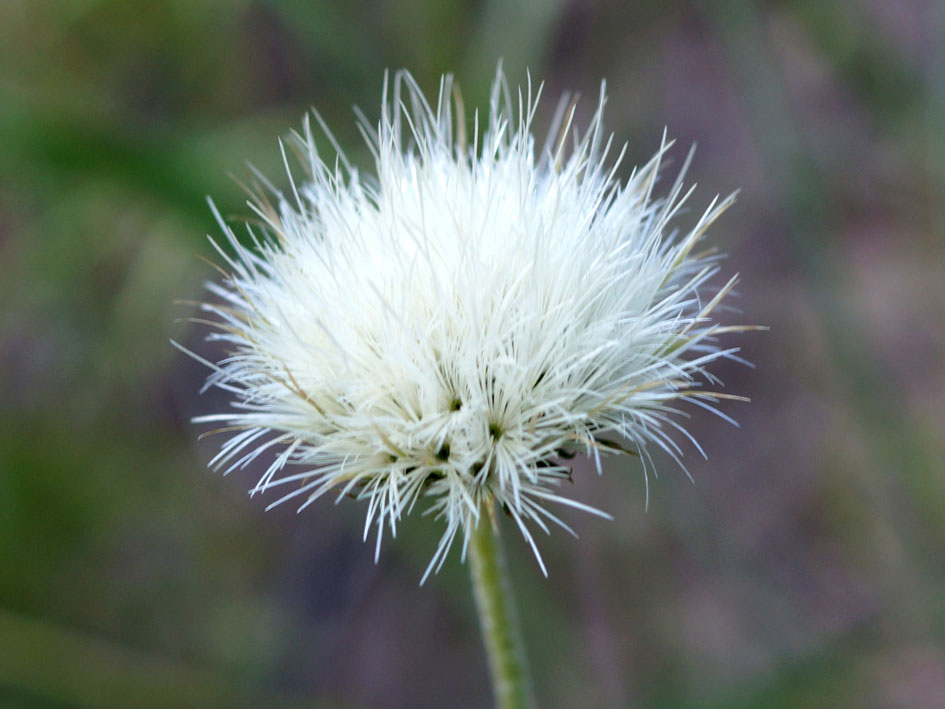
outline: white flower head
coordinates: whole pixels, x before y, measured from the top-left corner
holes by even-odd
[[[292,140],[308,176],[284,195],[266,182],[250,203],[263,228],[247,227],[252,245],[244,246],[217,214],[230,248],[216,248],[227,264],[225,279],[208,289],[223,302],[204,303],[230,353],[212,368],[206,384],[232,394],[232,409],[195,419],[219,424],[229,436],[211,463],[230,472],[265,454],[273,459],[252,492],[284,491],[272,505],[294,499],[304,508],[323,495],[352,496],[367,502],[365,536],[376,526],[378,551],[385,526],[395,535],[398,521],[419,503],[445,527],[425,576],[440,566],[458,532],[466,542],[492,501],[510,515],[542,564],[529,526],[565,525],[547,507],[554,502],[602,514],[561,494],[570,475],[565,459],[584,452],[600,466],[600,452],[640,453],[645,475],[653,445],[678,461],[682,452],[672,434],[692,439],[677,419],[685,402],[711,409],[722,395],[699,387],[717,382],[705,367],[738,351],[719,347],[714,336],[739,328],[719,326],[710,315],[736,281],[709,290],[719,257],[693,248],[732,199],[713,200],[689,232],[678,234],[670,225],[692,191],[683,191],[682,172],[663,198],[652,193],[668,142],[624,183],[615,176],[620,161],[602,127],[605,91],[585,132],[575,129],[573,104],[562,101],[544,147],[537,147],[531,128],[541,90],[529,86],[514,99],[500,70],[493,85],[488,118],[483,128],[477,112],[468,139],[460,96],[444,76],[436,103],[430,106],[409,73],[401,72],[385,83],[380,120],[374,128],[362,115],[360,125],[374,157],[376,175],[364,178],[350,165],[317,115],[336,156],[327,164],[319,153],[308,122]]]

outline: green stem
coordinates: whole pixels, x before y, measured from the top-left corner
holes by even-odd
[[[486,649],[496,704],[500,709],[519,709],[534,706],[526,658],[500,537],[491,501],[482,505],[477,527],[472,532],[468,549],[470,572],[484,643]]]

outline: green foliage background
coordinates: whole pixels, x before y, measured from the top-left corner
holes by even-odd
[[[354,103],[376,117],[384,69],[407,66],[432,93],[441,71],[455,72],[469,106],[480,105],[500,55],[512,82],[523,81],[528,66],[552,97],[569,88],[594,98],[601,76],[609,80],[608,124],[636,163],[655,152],[664,124],[683,146],[700,143],[692,173],[701,200],[742,187],[739,201],[713,230],[730,270],[743,273],[740,321],[770,324],[770,334],[743,336],[744,353],[758,368],[722,368],[729,390],[755,399],[725,408],[743,424],[738,431],[697,412],[691,424],[710,457],[689,456],[695,487],[667,460],[644,512],[641,470],[614,460],[601,480],[587,466],[576,469],[576,496],[615,514],[615,523],[566,514],[582,539],[556,534],[542,544],[552,576],[545,581],[517,537],[508,541],[542,706],[930,706],[945,697],[945,327],[945,6],[935,0],[646,1],[582,0],[364,2],[7,0],[0,4],[0,703],[4,706],[483,706],[490,693],[464,569],[455,559],[426,587],[415,586],[438,535],[421,520],[384,548],[379,565],[361,538],[357,504],[319,504],[302,516],[246,497],[253,471],[222,479],[204,469],[208,451],[187,419],[214,404],[195,394],[205,373],[167,344],[172,337],[198,348],[203,334],[178,322],[213,273],[200,258],[212,255],[204,235],[218,233],[204,199],[210,193],[227,215],[248,213],[231,174],[244,177],[246,160],[277,180],[283,174],[276,142],[315,104],[354,160],[368,164],[350,112]]]

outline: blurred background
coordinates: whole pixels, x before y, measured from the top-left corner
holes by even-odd
[[[563,89],[581,91],[588,118],[602,77],[608,80],[607,126],[630,145],[624,173],[656,151],[664,125],[677,140],[676,164],[695,141],[696,207],[741,187],[740,198],[709,235],[729,256],[724,268],[742,273],[739,322],[769,324],[771,332],[739,336],[744,355],[758,367],[720,366],[728,391],[754,399],[725,405],[740,430],[696,409],[690,426],[710,456],[687,455],[695,486],[665,457],[644,511],[644,483],[636,462],[611,461],[603,478],[578,465],[575,497],[615,514],[613,523],[564,511],[580,540],[560,532],[541,542],[551,577],[544,580],[520,537],[505,529],[521,613],[542,706],[945,706],[945,51],[945,5],[938,0],[648,1],[586,0],[353,2],[237,0],[5,2],[0,3],[0,705],[5,707],[170,706],[482,707],[491,695],[467,580],[455,552],[439,577],[416,586],[440,533],[421,519],[384,547],[378,565],[360,537],[364,508],[354,502],[317,504],[298,517],[289,505],[264,514],[265,500],[247,498],[253,470],[223,478],[205,469],[214,442],[198,444],[189,418],[219,403],[196,392],[207,372],[169,346],[170,337],[199,349],[205,332],[180,322],[214,273],[200,258],[212,256],[205,234],[218,234],[204,196],[236,218],[249,212],[231,174],[243,179],[249,161],[285,187],[277,142],[316,105],[354,162],[370,166],[350,109],[355,104],[376,119],[384,69],[408,67],[431,94],[442,71],[455,71],[469,107],[482,105],[500,55],[513,84],[524,80],[526,66],[547,84],[539,131]]]

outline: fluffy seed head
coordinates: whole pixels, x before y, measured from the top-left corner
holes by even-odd
[[[440,567],[457,533],[467,542],[483,511],[496,502],[511,516],[541,562],[530,528],[561,522],[547,506],[556,502],[602,514],[560,493],[570,474],[565,461],[577,452],[590,455],[600,470],[600,453],[636,452],[647,467],[654,445],[679,461],[678,435],[692,439],[676,419],[684,402],[712,409],[721,395],[699,387],[715,381],[706,366],[737,351],[718,346],[714,337],[725,330],[710,315],[735,280],[710,289],[718,257],[695,249],[707,228],[732,201],[715,199],[687,233],[674,232],[671,222],[692,191],[683,192],[683,170],[661,198],[653,195],[661,160],[670,146],[665,139],[655,157],[622,182],[615,177],[622,156],[602,130],[603,85],[597,110],[584,132],[573,126],[573,105],[562,99],[545,145],[536,145],[531,128],[541,89],[512,95],[500,71],[494,83],[487,120],[476,114],[468,137],[460,96],[444,76],[436,103],[430,106],[408,72],[399,72],[386,83],[377,127],[361,116],[361,129],[373,154],[376,173],[366,178],[350,165],[317,115],[335,155],[329,163],[321,157],[308,120],[291,141],[308,175],[285,195],[264,181],[250,204],[263,226],[247,228],[251,245],[245,247],[217,214],[229,247],[216,247],[226,264],[224,280],[207,286],[216,299],[203,305],[218,326],[211,338],[228,343],[229,355],[214,365],[206,384],[232,394],[232,408],[196,419],[219,424],[228,437],[212,462],[228,472],[263,456],[270,465],[251,492],[283,491],[273,505],[295,498],[303,508],[328,492],[367,501],[365,535],[376,526],[378,550],[385,526],[395,535],[397,522],[425,497],[427,513],[442,521],[443,535],[426,572]]]

